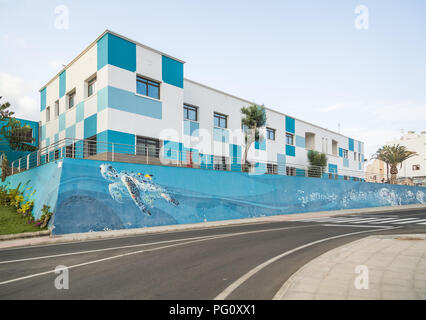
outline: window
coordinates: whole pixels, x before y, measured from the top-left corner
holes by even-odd
[[[146,138],[148,137],[142,137],[138,136],[136,142],[136,154],[138,155],[147,156],[155,158],[159,158],[160,141],[156,139]]]
[[[12,136],[14,137],[18,137],[24,140],[24,142],[30,143],[32,142],[31,140],[33,137],[33,129],[27,125],[13,131]]]
[[[332,154],[336,156],[338,156],[338,142],[334,140],[332,140]]]
[[[196,107],[184,104],[184,120],[198,121],[198,108]]]
[[[59,116],[59,101],[56,101],[55,103],[54,112],[54,116],[56,120]]]
[[[217,113],[214,113],[214,126],[216,127],[223,128],[227,128],[227,117],[228,116]]]
[[[214,156],[214,170],[218,170],[227,171],[227,168],[226,157],[220,156]]]
[[[267,139],[271,140],[275,140],[275,129],[267,128]]]
[[[68,109],[72,109],[70,108],[74,107],[75,103],[75,91],[74,91],[68,94]]]
[[[357,154],[358,153],[354,152],[354,161],[358,160],[357,159]]]
[[[289,145],[293,146],[294,144],[294,135],[289,133],[286,133],[286,144]]]
[[[160,83],[158,82],[147,79],[140,76],[137,76],[137,93],[146,96],[157,99],[160,99]]]
[[[420,169],[420,165],[413,165],[412,168],[413,171],[419,171]]]
[[[50,106],[46,108],[46,122],[49,122],[50,120]]]
[[[69,158],[75,158],[76,145],[74,142],[74,144],[66,146],[66,157]]]
[[[287,166],[286,169],[286,175],[289,176],[296,176],[296,169],[295,167],[291,167]]]
[[[278,165],[274,164],[269,164],[268,162],[267,167],[267,174],[271,174],[276,175],[278,174]]]
[[[85,141],[84,151],[85,157],[88,157],[93,156],[97,154],[97,138],[96,136],[92,136]]]
[[[59,159],[59,150],[55,150],[54,155],[54,159],[57,160]]]
[[[315,133],[309,132],[305,132],[305,148],[308,150],[315,150],[315,143],[316,137]]]
[[[342,157],[346,159],[348,159],[348,150],[344,149],[342,149]]]
[[[95,86],[97,78],[96,77],[92,78],[92,79],[88,81],[88,89],[87,96],[89,97],[93,95],[95,91]]]

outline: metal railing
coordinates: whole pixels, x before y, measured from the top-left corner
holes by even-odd
[[[246,164],[242,164],[240,157],[227,157],[207,155],[196,151],[182,151],[171,148],[167,144],[159,148],[155,145],[143,144],[132,145],[91,140],[83,140],[66,138],[32,153],[11,163],[11,175],[37,167],[44,164],[64,158],[98,160],[103,161],[120,162],[194,168],[225,171],[241,171],[256,174],[265,174],[334,179],[358,180],[364,180],[364,172],[352,170],[341,170],[337,173],[329,173],[322,167],[300,164],[282,163],[249,159]]]

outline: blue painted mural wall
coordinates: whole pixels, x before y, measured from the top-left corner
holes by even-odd
[[[25,201],[34,200],[33,216],[37,219],[41,217],[41,210],[45,204],[51,207],[51,211],[54,212],[56,207],[56,203],[58,196],[58,191],[60,186],[60,182],[62,169],[62,161],[56,161],[8,177],[4,183],[0,181],[0,185],[6,186],[10,189],[15,189],[20,185],[20,189],[24,194]]]
[[[54,196],[54,190],[58,189],[53,224],[53,234],[60,234],[178,224],[183,224],[306,212],[409,204],[426,203],[426,188],[375,184],[360,182],[271,175],[250,175],[240,172],[226,172],[197,169],[155,166],[124,163],[107,163],[99,161],[65,159],[59,172],[57,164],[51,163],[30,171],[8,178],[16,181],[31,180],[30,187],[34,183],[37,190],[36,197],[41,196],[46,199]],[[49,180],[43,174],[53,176],[53,180]],[[60,171],[60,182],[57,176]]]

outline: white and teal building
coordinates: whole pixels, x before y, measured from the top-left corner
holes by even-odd
[[[114,151],[142,156],[142,150],[149,150],[151,156],[172,160],[183,159],[203,168],[209,166],[239,170],[243,148],[242,144],[241,107],[249,106],[252,102],[184,78],[184,61],[107,30],[101,35],[59,73],[41,88],[40,146],[50,153],[65,138],[90,141],[97,147],[88,154]],[[308,165],[307,152],[311,149],[326,153],[329,160],[326,174],[337,174],[341,177],[363,179],[364,153],[363,142],[267,108],[267,126],[263,130],[264,139],[254,144],[248,158],[257,163],[257,169],[272,173],[292,175],[302,174]]]

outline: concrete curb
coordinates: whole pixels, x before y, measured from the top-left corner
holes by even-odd
[[[387,213],[391,212],[421,209],[426,209],[426,204],[416,204],[413,205],[381,207],[354,209],[350,209],[331,211],[311,212],[252,218],[219,221],[179,225],[163,226],[135,229],[130,229],[94,232],[63,235],[28,239],[23,239],[12,241],[4,241],[0,242],[0,249],[5,248],[65,243],[70,242],[109,239],[168,232],[178,232],[192,230],[199,230],[231,226],[259,223],[266,223],[288,221],[342,215],[376,213]]]
[[[51,233],[50,229],[45,231],[31,232],[15,234],[1,235],[0,236],[0,241],[5,241],[19,239],[34,238],[44,236],[49,236]]]

